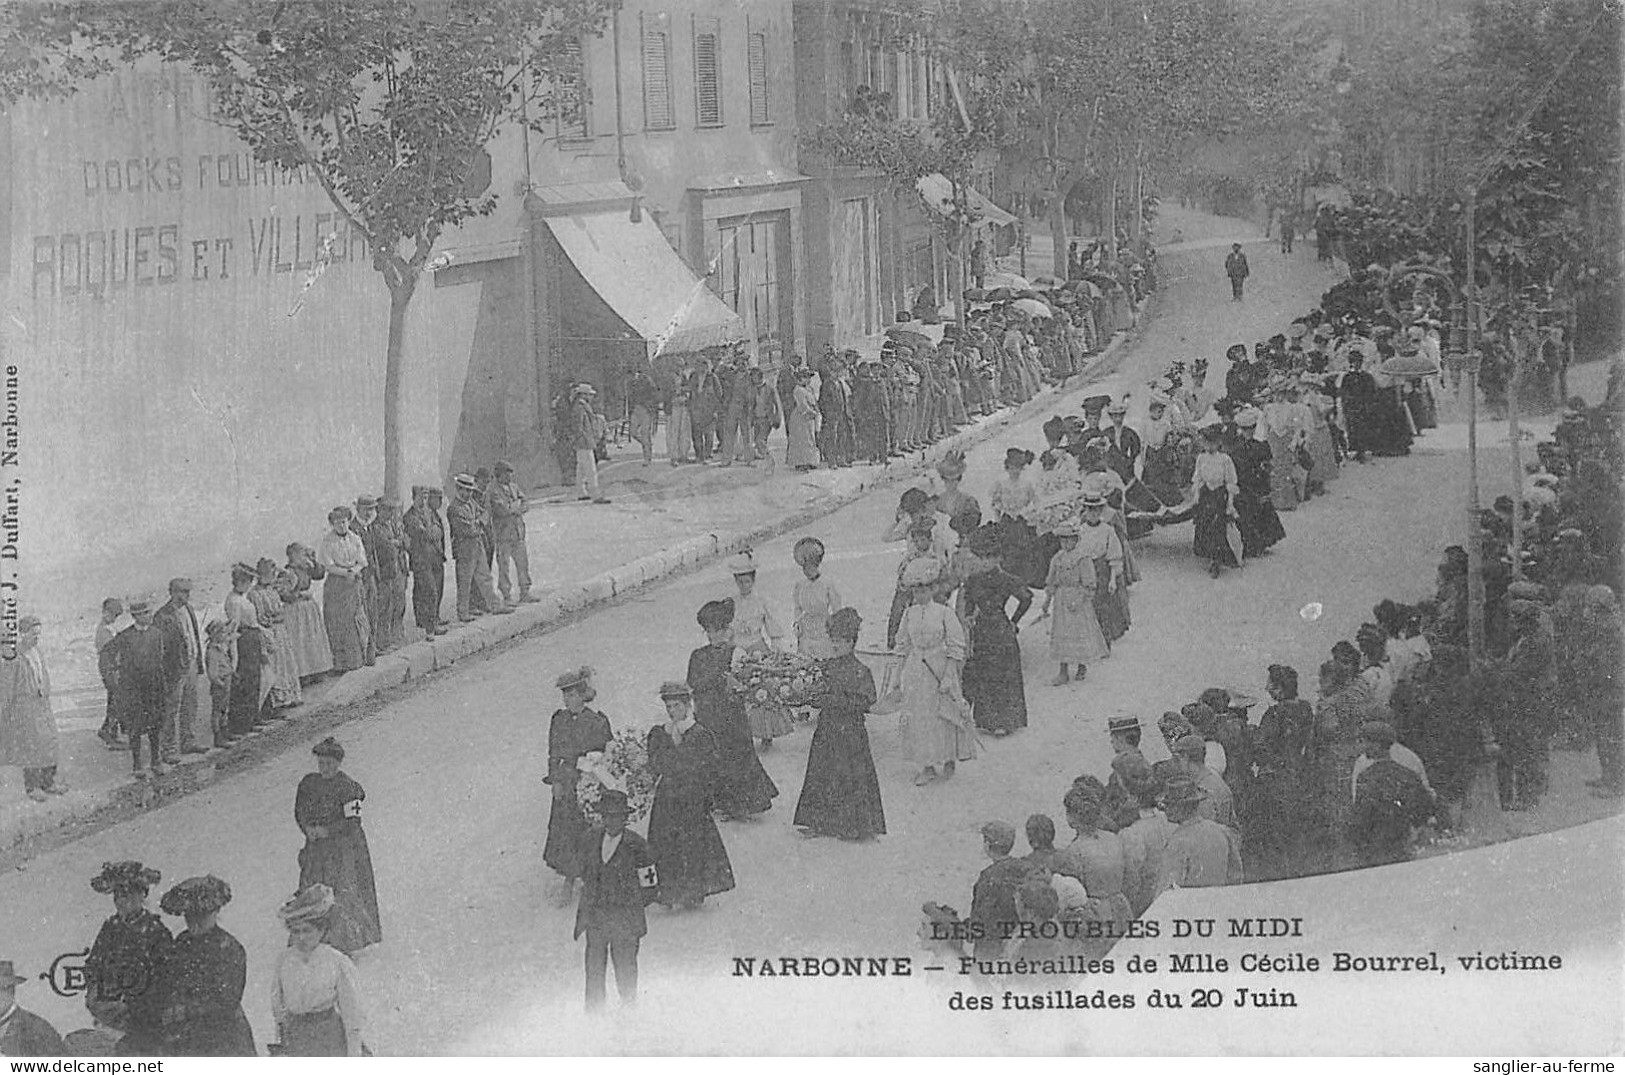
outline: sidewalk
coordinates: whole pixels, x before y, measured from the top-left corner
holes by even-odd
[[[537,492],[525,516],[535,602],[504,616],[484,616],[431,641],[409,624],[406,645],[367,667],[305,687],[303,703],[233,747],[190,756],[157,781],[133,781],[128,750],[108,750],[96,736],[106,705],[93,654],[94,609],[76,620],[48,624],[41,644],[52,678],[60,755],[59,776],[72,790],[37,804],[22,796],[20,770],[0,769],[0,856],[15,850],[18,844],[91,822],[101,813],[174,798],[211,783],[223,771],[250,764],[282,741],[341,720],[337,711],[525,633],[544,629],[624,594],[827,515],[875,488],[915,478],[951,447],[968,447],[995,436],[1015,421],[1053,407],[1057,398],[1112,374],[1136,330],[1118,335],[1068,387],[1047,387],[1020,409],[1007,408],[977,421],[931,447],[887,463],[799,472],[782,463],[782,442],[773,445],[780,458],[771,472],[762,464],[672,466],[662,457],[646,468],[640,456],[612,461],[603,468],[602,487],[610,505],[583,503],[555,488]],[[194,605],[205,620],[221,607],[228,588],[223,570],[213,569],[195,575]],[[1140,317],[1143,326],[1156,301],[1154,296]],[[455,575],[447,563],[448,586]]]

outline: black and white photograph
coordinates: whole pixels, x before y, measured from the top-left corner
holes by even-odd
[[[1597,1072],[1625,1050],[1625,179],[1620,0],[10,0],[0,24],[0,1056],[55,1061],[245,1057],[411,1058],[576,1056],[1141,1057],[1167,1071],[1187,1057],[1478,1057],[1480,1072]]]

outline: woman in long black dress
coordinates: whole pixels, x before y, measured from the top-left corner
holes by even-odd
[[[1033,602],[1033,591],[1003,568],[997,558],[1002,552],[997,524],[990,524],[973,531],[969,538],[970,550],[985,568],[970,576],[963,585],[963,598],[969,619],[970,652],[962,674],[963,693],[972,706],[975,725],[1001,738],[1027,725],[1027,711],[1017,626]],[[1013,616],[1007,615],[1007,607],[1013,598],[1017,603]]]
[[[588,827],[577,799],[578,762],[585,754],[603,751],[612,736],[607,716],[587,707],[596,694],[591,681],[591,669],[583,667],[565,673],[556,679],[556,686],[562,692],[564,707],[552,714],[548,738],[548,775],[543,781],[552,788],[552,800],[543,857],[545,864],[563,877],[555,899],[561,907],[567,905],[573,893],[575,883],[584,873],[578,854]]]
[[[1193,553],[1209,562],[1210,575],[1216,578],[1225,567],[1240,567],[1242,551],[1240,540],[1234,529],[1238,483],[1237,469],[1231,457],[1220,450],[1221,430],[1220,426],[1207,426],[1199,432],[1201,449],[1196,458],[1190,490],[1182,504],[1163,513],[1159,522],[1170,524],[1190,519],[1194,521]]]
[[[104,863],[101,872],[89,882],[96,893],[111,894],[116,913],[104,922],[85,961],[86,1007],[99,1025],[123,1032],[135,1048],[145,1037],[146,1045],[129,1054],[157,1052],[154,1020],[133,1018],[132,1005],[140,1015],[140,1002],[173,943],[172,935],[159,916],[144,906],[150,889],[162,878],[160,872],[135,861]]]
[[[1369,453],[1383,451],[1382,408],[1378,386],[1372,375],[1364,369],[1365,357],[1362,351],[1352,349],[1347,358],[1349,368],[1337,386],[1338,406],[1341,411],[1346,431],[1347,450],[1357,462],[1365,462]]]
[[[730,819],[740,819],[769,810],[779,791],[757,756],[742,698],[729,687],[729,674],[733,658],[732,627],[735,606],[731,599],[707,602],[700,610],[696,619],[708,637],[707,645],[692,651],[685,680],[693,692],[696,717],[716,737],[720,764],[713,797],[714,806]]]
[[[684,682],[666,682],[659,691],[669,722],[652,727],[646,739],[651,767],[658,778],[648,826],[648,846],[656,868],[662,902],[685,909],[697,908],[706,897],[734,889],[735,881],[728,855],[710,811],[718,767],[718,745],[713,731],[693,719],[691,688]]]
[[[886,832],[880,789],[865,721],[878,696],[871,671],[853,654],[862,621],[858,613],[850,607],[837,610],[826,624],[835,655],[825,663],[819,715],[810,748],[806,774],[793,822],[814,832],[859,841]]]
[[[381,925],[371,856],[360,818],[365,789],[339,768],[345,755],[342,745],[330,736],[312,748],[318,760],[318,772],[305,775],[298,786],[294,809],[295,820],[307,839],[299,854],[301,892],[313,884],[325,884],[334,891],[336,904],[331,916],[327,943],[347,954],[381,941]]]
[[[179,1056],[254,1056],[256,1049],[251,1028],[241,1006],[247,971],[246,951],[236,939],[217,924],[218,913],[233,897],[225,882],[211,875],[187,879],[172,887],[159,902],[164,914],[183,916],[188,927],[175,940],[152,985],[153,1000],[162,1028],[161,1043],[156,1055]]]
[[[1285,531],[1271,499],[1272,452],[1268,443],[1253,438],[1260,412],[1249,406],[1238,412],[1235,419],[1239,434],[1229,449],[1235,465],[1239,490],[1235,503],[1245,558],[1251,558],[1262,554],[1285,537]]]
[[[1254,784],[1254,806],[1247,833],[1246,854],[1250,875],[1261,881],[1297,876],[1306,860],[1309,843],[1313,836],[1311,792],[1315,757],[1315,716],[1311,704],[1299,697],[1298,673],[1289,666],[1273,665],[1268,667],[1267,692],[1275,702],[1264,713],[1251,739],[1257,774]]]

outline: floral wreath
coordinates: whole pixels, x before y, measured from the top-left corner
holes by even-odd
[[[640,821],[648,812],[653,800],[656,777],[650,765],[646,744],[636,732],[622,731],[613,736],[603,751],[596,751],[585,754],[577,762],[576,800],[587,820],[593,824],[602,824],[603,818],[598,806],[603,792],[610,789],[621,791],[627,795],[629,810],[628,822]]]

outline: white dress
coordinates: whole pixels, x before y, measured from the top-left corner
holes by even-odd
[[[903,654],[901,727],[905,754],[917,767],[940,766],[947,762],[972,758],[975,740],[958,673],[967,655],[967,636],[957,616],[947,607],[934,603],[908,606],[899,629],[897,648]]]
[[[786,633],[758,591],[747,595],[734,594],[735,616],[732,627],[736,655],[764,653],[776,649]],[[795,729],[789,711],[781,706],[746,705],[746,710],[752,737],[759,739],[770,739],[789,734]]]
[[[307,955],[289,946],[278,953],[271,985],[271,1004],[274,1022],[280,1026],[292,1015],[309,1015],[329,1010],[336,1011],[344,1027],[348,1056],[361,1056],[366,1037],[365,1019],[357,983],[357,973],[352,960],[324,942]]]

